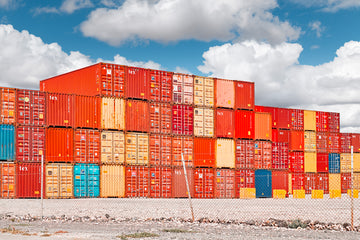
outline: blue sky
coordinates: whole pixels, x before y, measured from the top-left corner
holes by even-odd
[[[256,82],[256,104],[341,112],[341,126],[343,131],[360,132],[360,109],[359,105],[360,79],[360,32],[357,27],[360,20],[360,1],[356,0],[251,0],[63,0],[55,1],[33,0],[0,0],[0,86],[6,86],[38,89],[39,80],[101,61],[181,72]]]

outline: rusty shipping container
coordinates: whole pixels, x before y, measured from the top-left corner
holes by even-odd
[[[244,140],[238,139],[237,141],[236,139],[235,154],[235,167],[236,169],[245,168],[254,168],[254,141],[252,140]]]
[[[314,131],[304,131],[304,150],[308,152],[316,152],[316,132]]]
[[[340,133],[340,153],[350,153],[351,151],[351,146],[352,134],[350,133]]]
[[[126,188],[125,191],[126,197],[148,197],[149,195],[149,168],[144,166],[132,166],[128,165],[130,166],[126,166],[125,179]]]
[[[70,128],[46,128],[45,132],[46,136],[45,147],[45,162],[65,162],[72,163],[74,160],[74,130]]]
[[[45,182],[46,188],[45,193],[47,198],[69,198],[73,197],[73,191],[74,187],[73,180],[73,165],[64,163],[50,163],[45,166]]]
[[[97,64],[47,79],[40,81],[40,91],[63,93],[69,93],[81,95],[94,96],[124,97],[125,70],[127,67],[115,64],[97,63]]]
[[[298,109],[291,109],[291,124],[290,126],[291,130],[304,130],[304,110]]]
[[[150,70],[136,67],[132,67],[128,66],[125,70],[125,97],[127,98],[136,99],[149,100],[150,98]]]
[[[289,150],[296,151],[303,151],[304,149],[304,131],[299,131],[291,130],[290,133],[290,139]]]
[[[181,104],[192,105],[194,102],[194,79],[192,75],[183,74],[179,73],[174,73],[173,76],[173,93],[172,101],[177,104]]]
[[[172,160],[171,162],[172,148],[172,137],[167,135],[151,134],[149,140],[149,163],[150,165],[165,166],[171,166]]]
[[[239,198],[240,196],[240,189],[249,188],[255,188],[255,171],[251,169],[236,169],[235,172],[235,194],[236,198]]]
[[[338,113],[332,112],[328,112],[328,131],[331,132],[339,133],[340,131],[340,114]]]
[[[316,131],[319,132],[328,132],[328,114],[327,112],[323,112],[317,111],[316,114]]]
[[[272,168],[275,169],[288,169],[289,167],[289,153],[288,155],[289,149],[288,144],[286,143],[272,142]]]
[[[229,108],[234,109],[235,105],[235,88],[234,81],[225,79],[216,79],[215,82],[215,93],[216,91],[215,98],[215,107]]]
[[[211,107],[211,109],[214,105],[214,78],[196,76],[194,78],[194,104],[195,106],[206,107]]]
[[[328,135],[328,151],[332,153],[340,153],[341,145],[341,137],[340,133],[329,132]]]
[[[304,171],[304,152],[300,151],[290,151],[289,154],[289,168],[292,173],[298,173],[296,172],[303,173]]]
[[[214,169],[212,168],[195,168],[194,171],[194,197],[197,198],[214,198],[214,177],[215,179],[214,173]]]
[[[219,168],[235,168],[235,142],[233,139],[217,138],[216,141],[216,145],[215,149],[216,155],[216,167]]]
[[[100,168],[100,197],[116,197],[120,198],[125,197],[125,166],[119,165],[101,165]]]
[[[123,99],[118,98],[102,97],[101,100],[101,128],[104,129],[121,130],[125,130],[125,100]]]
[[[216,169],[215,172],[215,185],[214,192],[215,198],[235,198],[235,170],[231,169]]]
[[[172,98],[172,79],[173,73],[171,72],[156,70],[150,70],[150,100],[160,102],[171,102]]]
[[[100,139],[101,153],[101,163],[104,164],[121,164],[125,163],[125,136],[123,132],[117,131],[103,131],[102,130]]]
[[[246,139],[254,139],[255,135],[255,113],[252,111],[240,110],[236,110],[235,113],[235,138]]]
[[[184,168],[182,167],[176,167],[172,168],[172,197],[175,198],[187,198],[189,193],[187,187],[185,177]],[[186,174],[189,186],[190,196],[194,198],[194,172],[192,168],[186,168]]]
[[[194,131],[194,136],[201,137],[213,137],[214,135],[214,111],[213,109],[203,108],[194,108],[194,121],[193,125]]]
[[[272,146],[271,142],[265,141],[255,141],[254,146],[254,167],[257,169],[271,169],[272,165]]]
[[[351,142],[352,147],[353,145],[353,151],[356,152],[360,152],[360,134],[356,133],[352,133],[351,135],[352,137]]]
[[[96,130],[88,129],[76,129],[74,133],[74,161],[77,163],[93,163],[97,164],[100,163],[100,131]]]
[[[170,198],[172,195],[172,169],[169,167],[164,167],[154,166],[149,168],[149,196],[152,198]]]
[[[45,128],[41,127],[20,126],[16,128],[16,160],[23,163],[40,162],[45,153],[45,138],[46,140]]]
[[[101,120],[101,99],[100,97],[92,96],[85,96],[75,95],[75,99],[74,100],[75,104],[74,109],[74,127],[77,128],[88,128],[99,129],[101,125],[100,126]]]
[[[229,138],[234,138],[235,134],[235,113],[233,110],[229,109],[216,109],[215,119],[216,125],[215,129],[216,137]]]
[[[193,167],[194,165],[193,151],[194,147],[194,141],[192,137],[183,137],[176,136],[172,137],[172,146],[171,151],[172,149],[171,157],[173,166],[183,166],[182,161],[182,156],[187,167]]]
[[[16,95],[17,97],[16,106],[17,112],[16,110],[17,116],[17,123],[21,125],[44,126],[45,124],[45,104],[46,100],[44,92],[33,90],[17,89]]]
[[[255,133],[254,138],[257,140],[267,140],[271,141],[272,137],[272,123],[271,114],[269,113],[261,113],[255,112]]]
[[[239,109],[254,110],[255,96],[255,87],[253,82],[238,81],[234,81],[235,101],[235,109]]]
[[[10,88],[0,88],[0,124],[14,124],[17,122],[16,115],[16,89]]]
[[[41,183],[41,163],[17,163],[16,166],[16,197],[19,198],[40,198],[43,193],[41,193],[41,188],[42,190]],[[45,179],[45,169],[43,169],[43,174],[44,172],[43,178]],[[45,189],[45,181],[43,183],[43,189]]]
[[[13,163],[0,163],[0,198],[15,198],[15,186],[16,188],[15,179],[15,170],[16,165]]]
[[[126,128],[125,126],[126,131],[130,131],[149,132],[150,130],[150,114],[149,103],[144,101],[134,100],[126,100],[126,111],[125,118],[126,116],[125,124]]]
[[[170,104],[168,103],[158,103],[153,102],[151,103],[150,104],[150,131],[151,133],[162,134],[171,134],[172,132],[172,108]]]
[[[148,134],[144,133],[127,132],[125,136],[125,143],[126,159],[125,157],[126,164],[135,165],[148,165],[149,161],[149,138]]]
[[[216,140],[212,138],[199,138],[195,137],[194,140],[194,145],[193,149],[194,153],[194,166],[197,167],[215,167],[216,165],[216,155],[215,151],[216,145]]]
[[[317,132],[316,135],[316,145],[317,152],[321,152],[326,153],[328,152],[328,146],[329,142],[328,137],[328,133],[326,132]]]
[[[59,93],[47,93],[46,96],[46,125],[49,126],[74,127],[74,110],[75,112],[74,105],[74,95]]]
[[[272,131],[272,141],[275,142],[288,143],[289,145],[290,141],[290,130],[283,129],[279,129],[273,128]]]
[[[176,135],[193,135],[193,117],[194,119],[193,112],[193,108],[192,106],[182,105],[174,105],[172,108],[172,122],[173,126],[172,129],[172,133]]]

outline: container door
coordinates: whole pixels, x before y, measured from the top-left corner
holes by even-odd
[[[256,194],[256,198],[271,198],[272,196],[272,178],[271,171],[267,170],[256,170],[255,173],[255,182]]]

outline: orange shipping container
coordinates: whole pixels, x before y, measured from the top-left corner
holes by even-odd
[[[73,149],[74,143],[74,130],[70,128],[46,128],[46,149],[45,153],[46,159],[45,157],[46,162],[73,162],[74,152],[73,154],[74,147]]]
[[[162,71],[156,70],[150,70],[150,100],[154,101],[163,102],[171,102],[172,94],[172,77],[173,73],[171,72]]]
[[[238,109],[254,110],[255,96],[255,91],[254,83],[252,82],[238,81],[234,81],[235,87],[235,108]]]
[[[84,96],[76,95],[75,98],[75,111],[74,127],[77,128],[77,127],[82,128],[91,128],[96,129],[100,128],[101,106],[101,98],[99,97]]]
[[[197,106],[213,107],[214,105],[214,80],[213,78],[209,78],[197,76],[195,76],[194,81],[194,105]]]
[[[76,129],[75,132],[75,140],[74,144],[75,150],[75,162],[78,163],[100,163],[100,133],[98,130],[84,129]]]
[[[13,163],[1,163],[0,166],[0,190],[1,190],[0,194],[0,198],[15,198],[15,164]]]
[[[195,137],[194,140],[194,166],[197,167],[215,167],[216,165],[216,161],[215,150],[216,140],[211,138],[199,138]]]
[[[12,124],[16,123],[16,90],[11,88],[0,88],[0,123],[3,124]]]
[[[235,106],[235,90],[234,81],[230,80],[222,79],[217,79],[215,80],[216,98],[216,107],[232,108],[232,110]]]
[[[304,131],[299,131],[291,130],[290,133],[290,141],[289,150],[296,151],[303,151],[304,149]]]
[[[127,98],[138,99],[149,100],[150,98],[150,70],[136,67],[130,67],[130,66],[125,69],[126,80],[125,81],[125,97]]]
[[[172,168],[172,197],[175,198],[187,198],[188,196],[188,192],[186,183],[185,178],[184,168],[182,167],[174,167],[176,168]],[[186,168],[186,174],[188,181],[191,198],[192,197],[194,196],[194,173],[192,168]]]
[[[163,135],[159,135],[152,134],[150,137],[149,147],[150,155],[149,160],[150,165],[165,166],[171,166],[171,152],[172,140],[171,136]]]
[[[174,73],[176,74],[173,74],[173,98],[172,98],[174,103],[192,105],[193,103],[193,98],[194,80],[192,75],[182,74],[178,73]]]
[[[125,191],[126,193],[126,197],[148,197],[149,195],[149,168],[144,166],[126,166],[125,181],[126,187]]]
[[[101,100],[101,128],[104,129],[125,130],[125,101],[124,99],[114,98],[109,98],[103,97]]]
[[[59,93],[47,93],[46,96],[46,120],[47,126],[56,126],[73,127],[74,123],[74,95],[65,94]]]
[[[258,140],[267,140],[271,141],[272,137],[272,121],[271,114],[269,113],[255,113],[255,139]]]
[[[126,162],[127,164],[136,165],[147,165],[149,162],[149,139],[148,134],[142,133],[127,132],[125,137],[126,151]]]
[[[215,197],[218,198],[235,198],[235,170],[231,169],[216,169],[215,172]]]
[[[214,198],[214,169],[210,168],[196,168],[194,171],[194,197],[197,198]]]
[[[152,102],[151,104],[150,102],[150,132],[153,133],[171,134],[172,126],[172,108],[170,104],[168,103],[156,103]]]
[[[193,167],[194,165],[193,156],[193,152],[194,142],[192,137],[173,137],[172,140],[172,165],[175,166],[183,166],[182,161],[182,156],[187,167]]]
[[[100,196],[103,197],[125,197],[125,167],[120,165],[101,165],[100,168]]]
[[[16,92],[17,98],[16,104],[17,114],[17,123],[23,125],[41,126],[45,125],[45,94],[46,93],[34,90],[17,89],[17,94]]]
[[[271,142],[265,141],[255,141],[254,148],[254,167],[257,169],[271,169],[272,165],[272,146]]]
[[[125,161],[125,136],[123,132],[115,131],[104,131],[102,132],[101,133],[101,163],[106,164],[123,164]]]
[[[149,169],[150,173],[150,177],[149,175],[150,182],[149,189],[150,189],[149,193],[150,197],[155,198],[170,198],[172,195],[172,171],[170,167],[152,167]]]
[[[144,101],[132,100],[127,100],[126,103],[126,115],[125,113],[126,118],[125,122],[126,127],[126,131],[132,131],[149,132],[150,130],[150,120],[149,103]]]

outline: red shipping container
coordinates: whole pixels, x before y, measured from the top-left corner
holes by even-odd
[[[16,197],[19,198],[40,198],[41,196],[41,173],[42,171],[43,173],[43,179],[45,179],[45,168],[41,171],[41,163],[17,163],[16,166]],[[47,181],[43,181],[43,189],[45,189],[45,182]]]
[[[159,135],[151,134],[150,137],[149,147],[150,153],[149,161],[150,165],[156,165],[161,166],[159,165],[166,166],[171,166],[172,141],[172,140],[171,136],[163,135]]]
[[[327,173],[317,173],[316,176],[316,189],[319,190],[324,190],[324,194],[328,194],[329,192],[329,174]]]
[[[193,167],[194,163],[193,158],[193,154],[194,142],[192,137],[172,137],[172,146],[171,151],[172,149],[172,155],[171,157],[173,166],[183,166],[182,160],[182,156],[187,167]]]
[[[125,97],[127,98],[138,99],[149,100],[150,98],[150,70],[136,67],[130,67],[130,66],[125,69],[126,76],[125,85]]]
[[[323,112],[317,111],[316,114],[316,131],[319,132],[327,132],[328,130],[328,114],[327,112]]]
[[[254,141],[252,140],[244,140],[238,139],[237,141],[236,139],[235,154],[235,168],[254,168]]]
[[[93,128],[97,129],[100,128],[101,118],[101,99],[100,97],[90,96],[84,96],[76,95],[75,98],[75,106],[74,127],[77,128]]]
[[[194,102],[194,77],[191,75],[176,73],[174,74],[173,75],[173,101],[174,103],[183,104],[187,104],[192,105]]]
[[[286,171],[289,167],[289,157],[288,153],[289,151],[288,144],[286,143],[273,142],[272,145],[272,168],[275,169],[286,169]]]
[[[75,153],[75,162],[78,163],[96,163],[94,164],[100,163],[100,131],[96,130],[86,129],[76,129],[75,132],[75,143],[74,141]]]
[[[304,179],[305,185],[305,193],[307,194],[311,194],[312,190],[318,190],[317,187],[317,174],[315,173],[305,173],[305,181]]]
[[[291,130],[304,130],[304,110],[296,109],[291,109],[291,124],[290,126]]]
[[[75,160],[73,159],[74,155],[74,130],[69,128],[47,128],[45,133],[46,135],[45,153],[46,159],[45,157],[46,162],[67,162],[71,163]]]
[[[231,169],[216,169],[215,172],[216,176],[215,177],[215,198],[235,198],[235,170]]]
[[[194,140],[194,166],[197,167],[215,167],[216,165],[216,157],[215,150],[216,140],[211,138],[199,138],[195,137]]]
[[[63,93],[69,93],[81,95],[93,96],[124,97],[125,70],[128,67],[114,64],[98,63],[97,64],[74,71],[53,77],[40,82],[40,91]]]
[[[150,70],[150,100],[154,101],[163,102],[171,102],[172,98],[172,81],[173,73],[171,72],[162,71],[158,70]]]
[[[44,126],[45,124],[45,93],[40,91],[32,90],[17,89],[17,99],[16,103],[17,115],[17,123],[21,125]]]
[[[239,198],[240,196],[240,189],[245,188],[255,188],[255,171],[250,169],[237,169],[239,170],[235,170],[235,187],[236,197]]]
[[[291,172],[296,173],[303,173],[304,171],[304,152],[300,151],[292,151],[290,152],[289,153],[289,168]]]
[[[291,173],[292,186],[292,190],[304,190],[305,188],[305,174],[303,173]]]
[[[328,133],[324,132],[316,132],[316,148],[317,152],[321,152],[326,153],[328,152]]]
[[[0,124],[15,124],[16,122],[16,89],[8,88],[0,88]]]
[[[128,165],[127,167],[126,165],[125,179],[126,191],[125,189],[126,195],[126,197],[148,197],[149,195],[149,169],[148,167],[140,166],[134,166]]]
[[[126,111],[125,115],[126,119],[125,118],[126,131],[130,131],[149,132],[150,130],[150,114],[149,103],[144,101],[134,100],[127,100],[126,103]]]
[[[185,179],[184,168],[182,167],[176,167],[172,169],[172,197],[175,198],[187,198],[188,196],[188,192],[186,183]],[[192,168],[186,168],[186,174],[188,181],[191,198],[192,197],[194,196],[194,173]]]
[[[265,112],[265,106],[263,106],[255,105],[254,110],[256,112]]]
[[[328,131],[330,132],[334,132],[339,133],[340,131],[340,115],[339,113],[329,112],[328,113]]]
[[[215,107],[231,108],[232,110],[235,106],[235,90],[234,81],[226,79],[215,79]]]
[[[193,108],[192,106],[182,105],[174,105],[172,108],[172,118],[173,128],[172,130],[173,134],[178,135],[193,135]]]
[[[328,134],[328,151],[331,153],[340,153],[341,147],[341,134],[339,133],[335,133],[331,132],[329,133]]]
[[[319,153],[318,151],[317,156],[317,172],[324,173],[328,173],[329,169],[329,166],[328,153]]]
[[[47,126],[57,126],[72,127],[74,124],[74,95],[65,94],[59,93],[47,93],[46,96],[46,122]]]
[[[255,96],[254,98],[255,92],[254,82],[237,81],[234,81],[235,89],[235,109],[239,109],[254,110]]]
[[[255,135],[255,115],[253,111],[240,110],[236,110],[235,113],[235,138],[248,139],[254,139]]]
[[[341,192],[343,193],[347,193],[347,190],[350,189],[351,189],[351,183],[352,179],[351,177],[351,173],[341,173]]]
[[[343,153],[349,153],[351,152],[351,148],[352,134],[350,133],[340,133],[340,147],[341,145],[340,152]]]
[[[299,131],[291,130],[290,133],[290,141],[289,150],[296,151],[303,151],[304,149],[304,131]]]
[[[197,198],[214,198],[214,169],[210,168],[196,168],[194,171],[194,197]]]
[[[233,110],[229,109],[216,109],[216,136],[222,138],[234,138],[235,120],[235,114]]]
[[[271,114],[269,113],[259,113],[255,112],[254,117],[255,115],[255,133],[254,138],[257,140],[267,140],[271,141],[272,137],[272,131],[271,124],[272,126]]]
[[[172,126],[172,108],[170,104],[166,103],[150,103],[150,132],[153,133],[171,134]]]
[[[1,190],[0,194],[0,198],[15,198],[15,186],[16,188],[15,179],[15,166],[17,166],[13,163],[1,163],[0,166],[0,190]]]
[[[360,134],[356,133],[352,133],[351,145],[353,146],[353,152],[359,153],[360,151]]]
[[[151,167],[150,170],[150,189],[149,194],[151,198],[170,198],[172,195],[172,169],[168,167]]]
[[[41,127],[20,126],[16,128],[16,160],[19,162],[26,163],[37,162],[41,162],[41,159],[44,154],[45,150],[45,129]]]
[[[272,146],[271,142],[265,141],[255,141],[254,148],[254,167],[257,169],[271,169],[272,165]]]
[[[276,128],[272,129],[272,141],[275,142],[288,143],[289,145],[290,141],[290,130],[280,129],[274,129]]]
[[[271,114],[272,118],[272,128],[285,129],[290,129],[291,123],[291,111],[290,109],[271,107],[262,107],[261,110],[261,112],[266,112]]]
[[[275,190],[285,190],[287,194],[288,193],[289,187],[289,172],[287,171],[272,171],[272,189]]]

